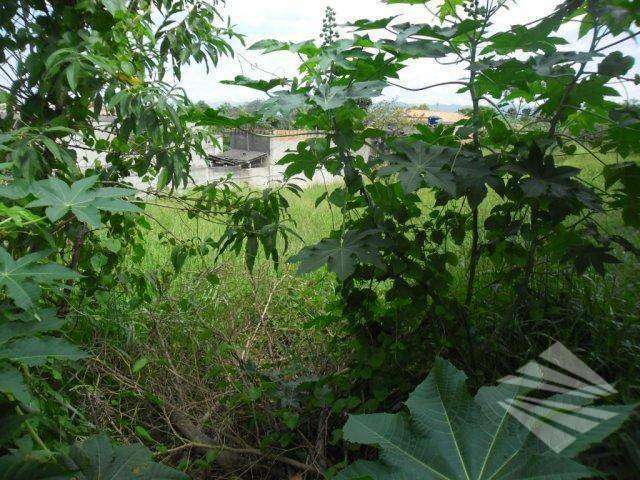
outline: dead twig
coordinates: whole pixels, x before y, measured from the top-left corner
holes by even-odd
[[[190,442],[156,454],[156,456],[161,455],[170,455],[190,448],[214,450],[219,450],[219,454],[216,460],[222,469],[229,470],[235,468],[243,462],[243,455],[253,455],[258,456],[291,466],[300,470],[318,475],[325,478],[324,471],[317,466],[304,463],[291,458],[275,454],[270,454],[253,447],[237,448],[231,447],[221,444],[217,444],[188,418],[183,412],[177,410],[172,413],[171,417],[176,426],[190,441]]]

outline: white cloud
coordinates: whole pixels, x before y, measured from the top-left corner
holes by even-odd
[[[228,15],[238,31],[246,35],[246,46],[265,38],[295,41],[317,38],[320,31],[325,7],[330,5],[336,10],[338,23],[345,23],[361,18],[378,18],[401,14],[400,19],[413,22],[432,21],[432,16],[423,6],[387,5],[378,0],[329,0],[322,2],[310,0],[228,0],[224,12]],[[295,75],[299,60],[293,55],[283,52],[262,56],[244,47],[238,42],[233,42],[237,55],[233,58],[225,58],[209,73],[199,66],[190,66],[185,69],[181,83],[191,98],[212,103],[249,101],[261,97],[261,93],[245,88],[220,84],[219,80],[230,79],[241,73],[254,78],[271,78],[271,74],[288,77]],[[401,72],[400,84],[410,87],[416,87],[459,78],[465,75],[465,71],[456,66],[442,66],[431,60],[420,60],[412,63]],[[499,15],[495,20],[495,29],[504,29],[513,24],[522,24],[541,17],[555,9],[561,0],[526,0]],[[456,86],[447,86],[425,92],[411,92],[395,87],[384,89],[385,98],[411,102],[467,104],[468,96],[456,94]],[[585,40],[575,41],[576,28],[572,27],[562,33],[573,42],[566,49],[576,51],[586,49]],[[627,85],[627,89],[619,89],[624,97],[640,98],[640,86]],[[625,45],[624,52],[640,60],[638,45],[633,43]],[[633,73],[640,72],[637,64]]]

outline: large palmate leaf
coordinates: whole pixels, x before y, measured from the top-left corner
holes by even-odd
[[[599,441],[616,429],[629,415],[629,407],[611,407],[622,416],[613,424],[604,422],[598,427],[584,434],[578,434],[573,446],[559,454],[548,449],[526,428],[510,414],[511,407],[505,408],[501,405],[513,405],[512,400],[526,391],[522,386],[505,384],[495,387],[482,387],[475,398],[471,397],[466,388],[466,376],[449,363],[438,358],[427,379],[411,394],[407,403],[411,415],[393,414],[354,415],[350,417],[344,429],[344,437],[351,442],[377,446],[380,450],[380,461],[359,461],[346,468],[336,478],[340,480],[355,479],[392,480],[528,480],[568,480],[592,477],[597,473],[570,458],[583,451],[595,441]]]
[[[615,186],[612,193],[614,197],[613,205],[622,210],[622,217],[626,225],[640,228],[640,165],[635,162],[621,162],[616,164],[608,165],[603,169],[603,173],[606,188],[611,189]]]
[[[92,189],[99,179],[97,175],[76,181],[71,186],[59,178],[49,178],[35,183],[31,192],[38,198],[30,203],[26,207],[46,207],[45,213],[52,222],[57,221],[69,212],[73,213],[79,220],[86,223],[95,228],[100,228],[102,224],[99,211],[102,210],[112,212],[139,212],[140,208],[122,198],[134,195],[136,191],[129,189],[111,187]]]
[[[569,64],[587,62],[599,55],[586,52],[554,52],[548,54],[534,57],[530,59],[533,68],[536,73],[541,76],[548,76],[552,75],[554,67],[562,64],[571,63]]]
[[[444,27],[437,25],[405,23],[393,25],[392,29],[397,32],[398,36],[396,40],[405,40],[411,36],[435,38],[441,40],[453,40],[482,26],[480,21],[471,19],[465,19],[461,21]]]
[[[0,480],[141,480],[183,480],[188,478],[185,474],[153,461],[152,454],[147,448],[140,444],[132,445],[113,445],[106,435],[102,434],[87,439],[72,446],[65,462],[53,463],[51,457],[41,457],[31,454],[17,451],[11,454],[0,457]]]
[[[598,66],[598,73],[611,77],[617,77],[626,74],[633,66],[635,62],[633,57],[624,55],[620,52],[611,52]]]
[[[574,186],[572,179],[577,176],[580,171],[578,168],[567,166],[551,167],[530,172],[530,176],[522,181],[521,187],[525,196],[531,198],[535,198],[547,195],[558,198],[567,197],[570,191]]]
[[[305,95],[298,93],[280,92],[276,92],[268,100],[264,102],[260,110],[260,113],[267,118],[276,117],[279,115],[288,116],[297,110],[304,107],[306,100]]]
[[[313,97],[313,101],[324,110],[330,110],[341,107],[348,101],[363,98],[372,98],[378,96],[387,84],[381,81],[368,81],[366,82],[357,82],[348,87],[344,86],[334,86],[324,85],[319,88],[319,95]]]
[[[308,179],[312,179],[317,168],[324,159],[324,156],[329,148],[329,144],[325,139],[318,138],[298,143],[296,151],[289,153],[277,162],[280,165],[288,165],[284,173],[284,178],[287,180],[296,175],[302,172]]]
[[[334,272],[340,280],[344,280],[354,272],[358,260],[362,262],[375,265],[380,268],[384,268],[379,256],[379,249],[383,242],[377,230],[353,231],[346,231],[343,237],[339,239],[331,238],[323,239],[317,244],[310,247],[306,247],[288,261],[299,264],[298,269],[299,274],[307,273],[327,265],[330,271]]]
[[[452,173],[444,168],[450,163],[452,153],[450,149],[443,147],[432,147],[421,141],[410,143],[402,141],[397,143],[393,146],[400,154],[384,156],[384,160],[390,164],[380,169],[380,175],[385,176],[396,174],[406,193],[411,193],[424,186],[439,188],[452,195],[456,194],[456,187]]]
[[[141,444],[131,445],[112,445],[107,436],[103,434],[88,439],[72,447],[69,456],[75,467],[74,473],[79,480],[170,480],[187,479],[186,475],[176,470],[157,463],[153,461],[151,452]]]
[[[550,16],[545,19],[534,27],[528,28],[522,25],[515,25],[508,31],[498,33],[490,38],[491,44],[484,49],[483,53],[494,51],[500,54],[508,54],[520,50],[527,52],[534,52],[541,50],[547,53],[551,53],[555,52],[558,45],[563,45],[567,44],[567,40],[563,38],[550,35],[559,28],[562,20],[562,16]]]
[[[3,197],[11,199],[20,199],[26,197],[29,193],[29,189],[30,183],[24,180],[20,180],[4,185],[0,185],[0,197]]]
[[[15,260],[4,248],[0,247],[0,287],[5,287],[7,295],[12,298],[17,306],[26,310],[34,306],[41,294],[40,285],[54,283],[78,278],[78,274],[63,266],[55,263],[39,264],[50,252],[42,252],[32,253]]]
[[[471,206],[478,206],[486,196],[488,191],[487,184],[491,185],[497,192],[501,193],[503,189],[502,179],[492,171],[485,158],[481,157],[476,158],[472,156],[461,155],[452,161],[452,171],[459,190],[458,194],[466,196]]]
[[[440,58],[444,57],[451,52],[451,49],[446,45],[438,41],[419,39],[421,40],[409,41],[382,41],[382,48],[386,51],[399,55],[406,55],[413,58],[418,58],[422,57],[427,58]]]

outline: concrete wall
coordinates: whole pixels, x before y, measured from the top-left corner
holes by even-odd
[[[306,132],[277,130],[268,136],[250,135],[250,137],[259,137],[263,142],[268,139],[269,145],[268,149],[269,153],[264,166],[252,168],[224,167],[211,167],[203,170],[195,180],[194,184],[202,184],[226,177],[230,172],[233,176],[234,181],[257,187],[263,187],[282,182],[284,178],[285,165],[277,165],[278,161],[291,151],[295,151],[299,142],[320,135],[314,132]],[[315,172],[313,179],[309,180],[301,174],[292,181],[303,187],[316,184],[328,184],[342,181],[342,177],[329,174],[324,168]],[[370,155],[370,148],[366,146],[356,153],[367,159]],[[255,146],[257,143],[249,144]]]
[[[243,137],[242,132],[235,136],[235,147],[233,134],[231,148],[247,149],[245,145],[249,144],[249,150],[258,151],[269,153],[264,166],[252,168],[228,167],[219,167],[211,166],[206,158],[200,157],[195,157],[191,166],[191,185],[200,185],[224,178],[231,173],[234,181],[257,187],[264,187],[283,181],[283,176],[286,166],[276,164],[290,151],[295,151],[299,142],[319,135],[312,132],[286,131],[276,130],[270,136],[249,134]],[[294,181],[301,186],[326,183],[333,183],[342,181],[341,177],[329,174],[325,169],[316,172],[312,180],[308,180],[303,175],[299,175]],[[105,163],[105,156],[89,150],[77,149],[80,167],[85,169],[93,165],[97,162]],[[125,179],[136,187],[142,189],[151,187],[155,184],[155,180],[146,183],[136,176]],[[209,155],[220,153],[223,139],[219,137],[219,145],[209,144],[204,147]],[[370,147],[365,147],[357,153],[368,159],[370,152]]]
[[[237,130],[232,133],[230,143],[230,148],[235,149],[270,153],[270,138],[266,136],[257,135],[247,132]]]

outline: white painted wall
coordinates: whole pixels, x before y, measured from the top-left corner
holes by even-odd
[[[263,187],[283,181],[283,176],[286,166],[277,164],[285,155],[291,151],[295,151],[299,142],[314,136],[313,134],[300,134],[302,135],[278,136],[274,136],[270,138],[270,155],[266,161],[267,165],[263,167],[243,169],[237,169],[230,167],[214,167],[213,169],[217,178],[221,178],[225,176],[229,173],[233,173],[234,180],[240,183],[245,183],[252,186]],[[318,184],[328,184],[342,182],[342,177],[332,175],[324,169],[319,169],[311,180],[307,179],[304,175],[300,175],[292,180],[302,187]],[[367,160],[371,154],[370,147],[366,146],[357,152]]]
[[[191,186],[204,184],[227,177],[231,173],[234,181],[257,187],[265,187],[283,181],[283,176],[286,166],[276,165],[278,161],[290,151],[295,151],[299,142],[309,138],[309,134],[275,137],[269,138],[271,154],[265,162],[265,166],[252,168],[220,167],[210,166],[207,160],[201,157],[195,157],[191,167],[191,174],[192,180],[189,185]],[[317,184],[328,184],[342,181],[341,176],[333,176],[323,169],[316,172],[313,179],[309,180],[301,174],[294,182],[302,187]],[[77,149],[78,162],[82,170],[92,167],[97,162],[104,164],[106,155],[89,150]],[[155,179],[146,183],[136,175],[125,179],[137,188],[144,189],[155,185]],[[222,138],[219,137],[219,146],[212,144],[206,145],[205,148],[208,154],[216,154],[221,152]],[[370,148],[365,146],[357,153],[368,159],[370,152]]]

